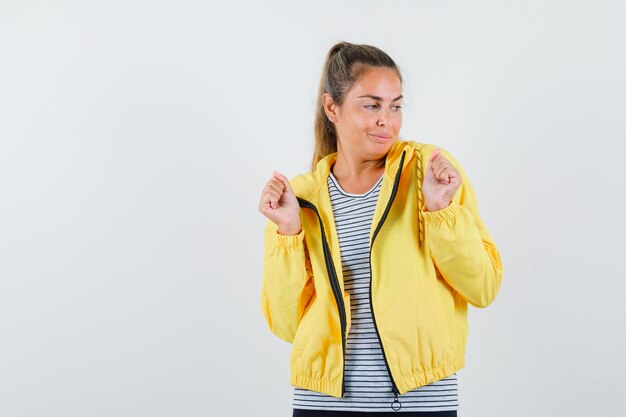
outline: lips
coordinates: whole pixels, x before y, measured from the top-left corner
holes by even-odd
[[[379,142],[385,142],[390,140],[391,138],[391,136],[386,134],[380,133],[382,134],[374,134],[370,133],[369,135],[376,141]]]

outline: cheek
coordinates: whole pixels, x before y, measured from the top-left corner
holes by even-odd
[[[372,127],[376,125],[376,119],[368,116],[363,116],[363,115],[353,120],[353,125],[355,130],[364,131],[368,131],[372,129]]]
[[[369,128],[373,124],[375,124],[375,119],[370,115],[361,111],[357,110],[350,115],[350,117],[346,119],[349,120],[349,128],[354,131],[361,131]]]
[[[402,113],[398,113],[394,118],[394,129],[399,130],[402,124],[403,117]]]

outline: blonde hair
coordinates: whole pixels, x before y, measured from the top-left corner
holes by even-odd
[[[337,137],[334,125],[328,118],[324,110],[322,97],[325,93],[329,93],[336,104],[341,106],[347,93],[367,70],[374,68],[389,68],[395,70],[402,83],[402,78],[398,67],[391,57],[377,47],[363,44],[354,44],[341,41],[331,47],[327,54],[325,61],[319,86],[317,101],[317,107],[314,124],[315,140],[315,147],[310,170],[314,170],[319,160],[332,153],[337,152]]]

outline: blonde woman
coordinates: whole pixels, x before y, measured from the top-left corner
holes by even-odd
[[[503,272],[499,251],[480,217],[473,189],[460,164],[445,150],[433,145],[398,139],[402,123],[402,78],[396,63],[378,47],[340,42],[328,51],[320,85],[315,126],[316,147],[310,172],[288,179],[276,170],[262,191],[258,209],[268,219],[265,235],[261,309],[272,333],[293,345],[290,358],[291,383],[294,387],[293,416],[375,416],[397,411],[405,416],[457,416],[458,404],[457,371],[465,365],[468,306],[487,307],[498,294]]]

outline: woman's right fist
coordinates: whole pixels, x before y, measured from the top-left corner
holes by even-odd
[[[275,170],[272,177],[266,184],[262,192],[261,199],[259,205],[259,211],[278,226],[278,233],[285,235],[295,235],[300,233],[301,229],[300,214],[299,216],[300,206],[287,178]]]

